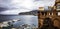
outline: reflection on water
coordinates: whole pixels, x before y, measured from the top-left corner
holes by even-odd
[[[8,24],[7,26],[10,26],[15,28],[22,28],[23,27],[23,28],[32,28],[33,27],[34,28],[34,27],[37,28],[38,27],[38,17],[37,16],[33,16],[33,15],[3,15],[3,16],[0,16],[0,20],[2,20],[2,21],[0,21],[1,22],[3,21],[3,22],[5,22],[5,25]],[[8,23],[6,23],[7,21]],[[3,19],[3,20],[2,19]],[[4,23],[3,23],[4,24]]]

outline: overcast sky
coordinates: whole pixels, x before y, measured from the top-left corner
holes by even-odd
[[[33,10],[37,10],[39,7],[52,6],[54,5],[55,1],[56,0],[0,0],[0,14],[17,14],[23,12],[28,12]]]

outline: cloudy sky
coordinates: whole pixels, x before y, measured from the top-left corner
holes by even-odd
[[[0,0],[0,14],[17,14],[23,12],[28,12],[33,10],[37,10],[39,7],[52,6],[54,5],[55,1],[56,0]]]

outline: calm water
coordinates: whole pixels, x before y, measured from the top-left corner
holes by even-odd
[[[12,24],[14,24],[14,26],[18,27],[20,25],[24,24],[28,24],[32,25],[32,24],[36,25],[37,28],[38,24],[38,17],[37,16],[29,15],[4,15],[0,16],[0,22],[5,21],[16,19],[20,19],[21,20],[16,22]]]

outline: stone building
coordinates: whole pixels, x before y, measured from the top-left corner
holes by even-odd
[[[52,7],[51,6],[48,6],[48,10],[45,11],[44,7],[40,7],[39,12],[38,12],[38,28],[42,28],[43,26],[45,26],[45,25],[53,26],[58,28],[60,28],[60,0],[57,0],[55,1],[55,5]],[[46,23],[44,24],[44,22]],[[49,24],[50,24],[50,25]],[[51,25],[52,24],[52,25]]]

